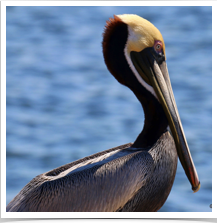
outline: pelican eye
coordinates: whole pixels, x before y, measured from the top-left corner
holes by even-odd
[[[162,52],[163,46],[162,42],[160,41],[156,41],[154,45],[154,47],[155,51],[159,53]]]
[[[158,50],[162,47],[161,46],[159,43],[156,47],[157,51]]]

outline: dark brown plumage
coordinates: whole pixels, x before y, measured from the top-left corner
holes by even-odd
[[[129,146],[133,144],[128,144],[108,150],[74,162],[40,175],[36,177],[26,185],[7,207],[7,211],[40,212],[59,211],[63,212],[72,211],[78,212],[85,211],[107,211],[111,212],[116,211],[157,211],[164,203],[171,189],[175,175],[177,163],[177,155],[174,142],[169,132],[165,132],[153,147],[148,150],[138,149],[133,149]],[[99,157],[113,151],[118,151],[119,155],[125,155],[108,162],[95,165],[82,171],[78,170],[65,175],[65,171],[79,163]],[[166,155],[167,159],[164,158]],[[145,205],[147,203],[150,205]]]
[[[156,211],[160,209],[168,197],[174,181],[177,165],[177,152],[194,191],[198,190],[200,186],[199,180],[185,138],[173,95],[165,60],[165,46],[160,32],[149,22],[135,15],[120,15],[108,20],[103,37],[103,55],[108,69],[117,80],[132,90],[142,105],[145,115],[144,127],[134,143],[130,143],[98,153],[65,165],[38,176],[28,183],[7,206],[7,211],[14,212],[64,212],[105,211],[109,212],[122,211]],[[173,138],[168,130],[168,125],[172,130]]]

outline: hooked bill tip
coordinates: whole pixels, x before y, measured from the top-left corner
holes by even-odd
[[[196,187],[192,187],[193,192],[196,193],[200,188],[200,181],[199,183]]]

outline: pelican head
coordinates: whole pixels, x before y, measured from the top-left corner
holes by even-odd
[[[166,63],[166,57],[164,40],[159,30],[150,22],[136,15],[118,15],[108,21],[103,36],[103,52],[106,65],[113,76],[122,84],[130,88],[135,94],[142,104],[144,111],[148,113],[149,106],[148,99],[160,104],[167,120],[167,126],[169,125],[173,136],[180,161],[191,184],[194,192],[198,191],[200,187],[200,183],[188,146],[182,126],[172,89]]]

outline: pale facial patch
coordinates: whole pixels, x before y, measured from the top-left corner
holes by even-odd
[[[165,48],[163,38],[159,30],[151,23],[147,20],[142,18],[142,17],[135,15],[131,15],[125,14],[123,15],[118,15],[118,16],[124,23],[128,25],[129,34],[127,44],[127,50],[129,55],[131,51],[134,51],[139,52],[148,47],[152,47],[154,46],[154,42],[157,40],[161,41],[163,44],[163,50],[165,54]]]

